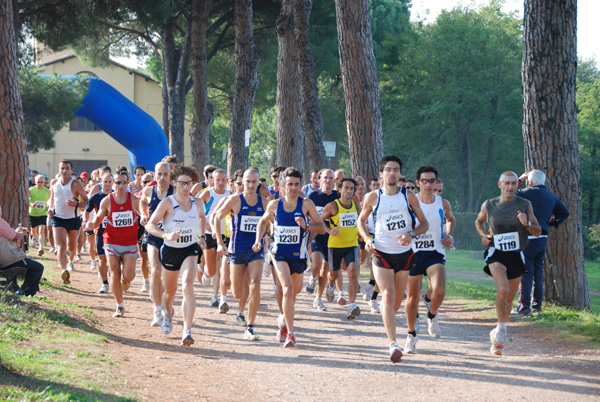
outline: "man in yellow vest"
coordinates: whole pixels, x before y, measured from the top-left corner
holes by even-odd
[[[353,319],[360,314],[360,309],[355,302],[357,291],[357,281],[359,256],[357,220],[360,213],[360,208],[352,199],[358,186],[356,180],[352,178],[342,178],[339,186],[340,198],[327,204],[320,215],[324,222],[330,221],[326,232],[330,235],[328,241],[328,258],[330,265],[330,270],[328,278],[330,287],[334,286],[343,262],[347,268],[348,278],[349,305],[346,319]]]

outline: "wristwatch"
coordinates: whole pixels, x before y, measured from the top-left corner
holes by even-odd
[[[415,232],[411,230],[411,231],[408,232],[409,236],[410,234],[412,238],[415,238],[416,237]]]

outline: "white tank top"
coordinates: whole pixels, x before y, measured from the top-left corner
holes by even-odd
[[[197,242],[200,222],[199,216],[194,197],[190,196],[191,204],[190,210],[184,211],[178,203],[173,195],[167,197],[173,205],[173,214],[163,224],[163,228],[165,232],[172,232],[181,231],[179,239],[175,241],[164,240],[164,244],[170,247],[177,248],[185,248]]]
[[[71,188],[71,184],[76,179],[72,178],[64,187],[61,183],[62,180],[59,178],[56,182],[54,186],[53,196],[54,200],[54,216],[64,219],[71,219],[75,218],[79,216],[79,212],[77,207],[72,207],[68,206],[65,202],[68,198],[74,198]]]
[[[210,187],[208,190],[210,195],[209,201],[204,205],[206,218],[208,220],[213,211],[215,210],[220,200],[230,195],[231,194],[230,190],[226,188],[223,194],[220,194],[215,191],[214,187]],[[225,233],[225,222],[223,219],[221,222],[221,234]],[[207,231],[206,234],[212,234],[212,232]]]
[[[401,254],[411,249],[411,245],[403,246],[398,243],[397,235],[407,233],[412,229],[413,219],[409,210],[408,205],[407,196],[401,191],[394,195],[387,195],[380,188],[378,191],[378,200],[373,212],[373,218],[375,227],[374,236],[374,249],[390,254]]]
[[[423,203],[417,195],[423,213],[429,224],[429,228],[426,233],[418,236],[413,240],[412,245],[413,250],[415,253],[421,251],[436,251],[445,256],[445,250],[441,242],[443,233],[444,214],[443,201],[439,195],[434,195],[434,202],[430,204]]]

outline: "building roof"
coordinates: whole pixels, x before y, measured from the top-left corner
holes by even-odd
[[[158,83],[157,81],[147,74],[135,69],[128,67],[113,60],[109,59],[104,59],[114,65],[121,68],[127,70],[131,74],[136,74],[142,77],[147,81],[149,80]],[[72,58],[76,58],[77,56],[73,54],[68,54],[70,55],[63,56],[44,63],[38,64],[41,66],[46,66],[54,64],[68,60]]]

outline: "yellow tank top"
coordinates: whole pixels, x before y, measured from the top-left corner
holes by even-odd
[[[335,200],[338,210],[337,214],[329,218],[329,222],[330,228],[338,228],[340,233],[336,236],[329,236],[328,247],[338,248],[353,247],[358,246],[358,230],[357,225],[358,215],[356,205],[354,201],[349,209],[343,207],[339,200]]]

